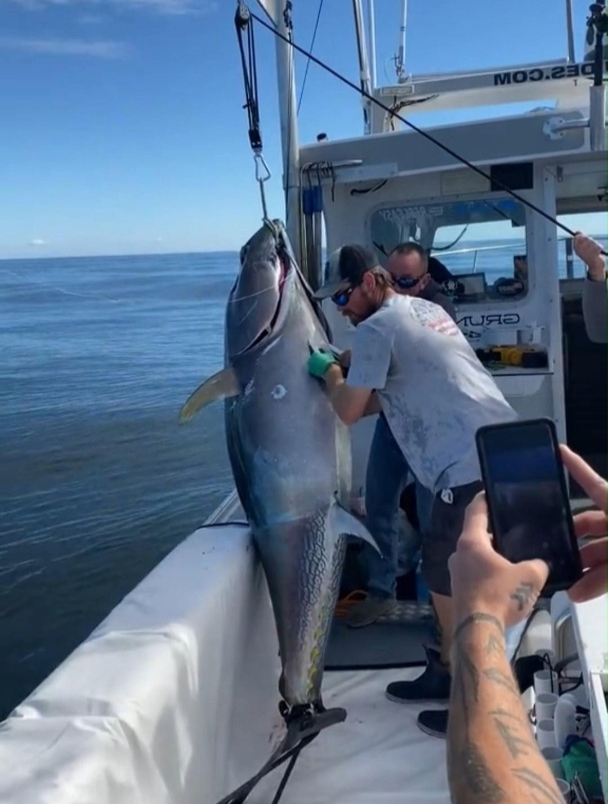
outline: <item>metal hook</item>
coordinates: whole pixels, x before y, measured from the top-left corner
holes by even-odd
[[[268,220],[268,216],[267,205],[264,187],[264,183],[271,178],[271,172],[267,164],[261,151],[257,151],[254,155],[255,169],[255,178],[259,185],[264,220]]]
[[[271,178],[271,173],[269,168],[262,153],[258,152],[254,155],[254,159],[256,167],[256,181],[262,183],[266,181]],[[262,175],[262,169],[265,172]]]

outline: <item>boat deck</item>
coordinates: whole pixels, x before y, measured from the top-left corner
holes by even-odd
[[[229,524],[224,522],[199,529],[170,553],[108,616],[101,625],[4,721],[0,741],[0,801],[23,804],[214,804],[257,772],[271,754],[284,726],[277,707],[280,666],[274,621],[265,581],[246,526]],[[384,651],[378,629],[396,629],[400,652],[408,639],[419,664],[424,618],[388,622],[353,632],[361,647],[354,657],[375,667],[357,670],[332,635],[333,663],[345,665],[339,670],[327,670],[324,679],[324,704],[347,709],[347,722],[329,728],[303,751],[281,799],[284,804],[368,804],[449,803],[444,741],[421,733],[415,723],[422,706],[396,704],[385,699],[385,687],[390,681],[417,677],[422,667],[387,667],[381,665],[411,663],[413,656]],[[594,675],[597,662],[582,662],[594,707],[604,707],[595,725],[601,731],[606,721],[602,689],[603,674]],[[248,800],[253,804],[272,801],[281,778],[279,770],[263,781]],[[598,624],[591,638],[605,632],[605,599],[590,618]],[[540,623],[540,637],[550,637],[550,623]],[[577,646],[585,652],[588,636],[578,635]],[[527,650],[538,647],[538,630]],[[581,609],[581,623],[589,621]]]

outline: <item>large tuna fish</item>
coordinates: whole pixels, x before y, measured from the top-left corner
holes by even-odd
[[[289,752],[305,738],[346,717],[344,710],[324,710],[321,697],[324,657],[340,582],[348,533],[374,542],[364,527],[346,508],[350,498],[351,460],[349,433],[332,408],[323,384],[309,375],[306,363],[312,349],[331,349],[329,325],[295,261],[283,225],[276,221],[266,222],[240,251],[240,272],[228,299],[225,324],[225,368],[197,389],[182,409],[182,421],[191,417],[205,403],[224,397],[227,445],[236,487],[266,574],[277,628],[282,668],[279,688],[288,729],[286,738],[273,757],[273,761]],[[224,801],[242,801],[247,796],[246,786]]]

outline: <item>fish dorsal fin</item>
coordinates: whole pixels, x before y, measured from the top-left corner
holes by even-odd
[[[349,535],[363,539],[382,555],[379,547],[365,525],[350,512],[341,506],[338,502],[334,502],[331,507],[329,516],[332,530],[336,535]]]
[[[232,368],[225,368],[203,382],[190,396],[182,408],[179,417],[180,423],[185,423],[194,417],[200,409],[213,402],[241,394],[240,384]]]

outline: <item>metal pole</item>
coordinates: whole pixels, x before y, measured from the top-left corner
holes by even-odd
[[[365,30],[362,11],[361,0],[353,0],[353,9],[357,40],[359,62],[360,74],[360,86],[368,95],[371,91],[371,83],[369,67],[367,60],[367,54],[365,38]],[[367,99],[363,97],[364,119],[364,129],[366,134],[370,134],[371,118],[371,102]]]
[[[290,43],[285,41],[281,36],[289,39],[291,35],[291,1],[286,0],[282,11],[277,14],[277,31],[282,35],[276,37],[276,56],[283,164],[283,184],[285,192],[285,217],[286,229],[298,263],[302,263],[301,242],[301,210],[299,156],[298,129],[297,125],[294,50]]]
[[[604,41],[606,34],[604,2],[598,2],[597,6],[600,10],[595,27],[594,77],[593,85],[590,89],[590,147],[592,151],[606,151],[606,102],[604,78]]]
[[[370,69],[372,90],[375,90],[377,85],[377,71],[376,48],[375,25],[375,0],[368,0],[368,17],[370,48]]]
[[[573,11],[572,0],[565,0],[566,8],[567,41],[568,43],[568,61],[572,63],[576,63],[573,17]]]
[[[402,0],[400,31],[400,41],[397,59],[396,69],[398,82],[402,82],[405,81],[406,75],[405,68],[406,46],[407,19],[408,11],[408,0]]]

